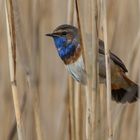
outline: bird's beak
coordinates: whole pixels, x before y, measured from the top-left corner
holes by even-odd
[[[55,35],[52,33],[49,33],[44,35],[52,37]]]
[[[60,35],[56,33],[47,33],[49,34],[45,34],[46,36],[53,37],[58,37]]]

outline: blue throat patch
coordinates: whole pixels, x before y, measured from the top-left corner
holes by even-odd
[[[61,58],[62,59],[66,59],[73,55],[75,51],[76,47],[77,46],[73,43],[69,43],[68,45],[67,40],[65,37],[53,37],[54,39],[55,45],[57,49],[58,53]]]

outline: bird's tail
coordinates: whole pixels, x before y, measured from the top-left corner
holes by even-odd
[[[136,101],[137,101],[137,100],[139,96],[139,91],[138,93],[139,89],[139,86],[128,78],[127,78],[125,74],[123,76],[125,83],[126,87],[121,88],[117,89],[113,90],[115,89],[112,89],[112,99],[116,101],[121,103],[125,103],[127,102],[132,103]]]

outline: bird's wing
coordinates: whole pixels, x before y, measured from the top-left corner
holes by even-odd
[[[119,58],[114,54],[110,51],[110,57],[113,62],[122,68],[124,72],[128,72],[127,68],[126,67],[120,58]],[[105,54],[104,49],[104,42],[101,40],[99,40],[99,53],[103,54],[104,55]]]

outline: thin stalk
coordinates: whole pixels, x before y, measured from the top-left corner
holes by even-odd
[[[139,140],[140,138],[140,102],[138,100],[138,117],[137,115],[138,119],[138,121],[137,119],[138,123],[137,136],[137,140]],[[140,99],[140,86],[139,88],[138,95]],[[139,86],[140,84],[140,72],[139,73]],[[140,71],[140,66],[139,65],[139,69]]]
[[[18,96],[19,92],[18,94],[16,79],[16,36],[15,29],[14,18],[13,5],[12,0],[9,0],[5,1],[5,8],[6,18],[7,30],[8,46],[9,63],[10,77],[12,90],[14,106],[15,110],[15,113],[17,124],[18,139],[20,140],[24,140],[24,138],[25,134],[24,136],[23,122],[22,122],[20,106]]]
[[[96,0],[92,1],[91,0],[89,6],[91,12],[92,10],[90,17],[91,15],[91,34],[90,34],[92,37],[91,46],[87,46],[85,45],[84,36],[84,32],[81,20],[81,14],[79,10],[80,1],[79,0],[75,0],[77,16],[78,25],[80,33],[80,43],[82,48],[83,46],[84,53],[83,55],[85,63],[86,72],[87,72],[89,76],[87,82],[87,86],[85,86],[86,96],[86,122],[85,126],[86,132],[86,140],[89,140],[96,139],[95,132],[97,131],[95,130],[96,124],[96,103],[97,85],[97,48],[97,40],[96,23],[96,18],[95,20],[97,10],[96,7]],[[93,52],[91,55],[89,54],[92,52]]]
[[[73,93],[74,89],[73,91],[74,87],[73,84],[73,80],[69,75],[69,80],[68,78],[69,82],[68,80],[69,94],[69,134],[70,140],[75,140],[75,136],[74,125],[74,105],[73,107],[74,103],[74,91]]]
[[[38,97],[37,92],[35,96],[37,96],[33,98],[35,98],[34,105],[34,109],[35,123],[36,128],[37,138],[38,140],[42,140],[43,138],[42,137],[41,124],[40,120],[39,107],[39,102],[37,101],[38,99]]]
[[[73,24],[74,18],[74,0],[70,0],[68,1],[68,5],[67,9],[68,7],[67,14],[67,23],[69,24]]]
[[[71,76],[69,76],[68,79],[69,95],[69,134],[70,140],[78,140],[76,136],[78,131],[77,128],[78,128],[77,124],[78,126],[77,121],[78,121],[77,119],[78,117],[76,112],[77,110],[77,98],[75,97],[76,95],[74,93],[74,82]],[[72,25],[74,20],[74,0],[69,0],[68,3],[67,19],[67,23]]]
[[[98,55],[98,42],[97,38],[98,34],[96,33],[98,33],[97,28],[97,12],[98,14],[97,7],[97,0],[91,0],[91,27],[92,31],[91,29],[92,35],[92,42],[91,42],[92,44],[91,49],[93,52],[92,56],[89,60],[90,62],[92,58],[92,65],[91,63],[92,69],[92,77],[91,81],[92,85],[91,84],[92,95],[88,95],[93,97],[91,99],[92,107],[92,111],[93,127],[91,131],[92,135],[91,139],[92,139],[96,140],[98,136],[96,135],[98,134],[97,131],[100,131],[96,129],[97,123],[98,125],[98,119],[100,119],[95,117],[98,117],[99,113],[100,110],[97,110],[97,106],[99,109],[99,103],[100,105],[99,99],[97,102],[97,100],[99,96],[98,79],[98,65],[97,61]]]
[[[69,117],[68,117],[70,112],[69,109],[69,104],[66,104],[66,108],[65,106],[63,113],[64,114],[61,119],[61,122],[63,122],[61,127],[59,131],[60,135],[59,140],[64,140],[62,139],[67,140],[71,140],[69,136]],[[68,98],[67,97],[66,102],[68,102]]]
[[[106,122],[106,97],[105,90],[105,86],[106,85],[102,84],[100,86],[100,103],[101,101],[100,108],[100,113],[101,111],[100,115],[101,121],[100,120],[101,127],[101,131],[99,132],[103,135],[100,135],[100,139],[103,140],[107,139],[106,138],[106,136],[104,132],[105,132]]]
[[[89,118],[90,114],[90,108],[89,110],[90,107],[89,100],[88,96],[90,92],[89,93],[89,89],[88,86],[85,86],[86,98],[86,121],[85,125],[86,129],[85,127],[86,131],[86,140],[90,139],[89,138],[89,131],[90,127],[89,120],[88,120],[90,117]],[[80,16],[80,14],[78,4],[78,0],[75,0],[76,9],[77,15],[77,21],[80,34],[80,43],[82,48],[83,46],[83,51],[84,49],[83,45],[84,46],[85,46],[85,42],[83,40],[83,31],[81,27]],[[85,55],[87,54],[83,53],[84,63],[85,61]],[[86,64],[85,65],[86,67]]]
[[[32,7],[32,34],[33,38],[32,39],[32,58],[31,56],[32,60],[31,59],[32,64],[31,66],[33,78],[32,80],[31,77],[27,78],[30,85],[30,87],[29,87],[31,90],[33,97],[34,95],[33,100],[34,100],[33,103],[33,108],[35,120],[35,126],[37,137],[38,140],[42,140],[43,138],[42,132],[41,130],[41,126],[40,109],[39,92],[38,93],[39,88],[38,84],[35,81],[39,80],[38,74],[40,69],[38,69],[40,63],[39,62],[40,57],[39,54],[39,50],[40,52],[38,45],[39,47],[39,24],[40,20],[39,16],[39,12],[36,13],[37,8],[39,11],[40,9],[40,2],[38,0],[34,0]]]
[[[106,87],[107,99],[107,117],[108,133],[108,140],[112,140],[113,136],[112,129],[111,114],[111,76],[110,61],[110,56],[108,47],[107,32],[107,17],[106,12],[107,14],[107,8],[106,10],[107,5],[106,0],[101,0],[102,6],[103,22],[103,33],[104,37],[105,49],[105,57],[106,73],[106,83],[107,89]]]
[[[12,126],[8,135],[8,136],[7,140],[13,140],[17,132],[17,127],[16,126],[17,124],[15,119],[14,122]],[[21,109],[20,108],[22,115],[23,115],[26,102],[27,99],[25,98],[27,98],[25,93],[23,96],[22,102]]]
[[[86,140],[90,139],[89,138],[89,126],[90,128],[89,120],[87,120],[91,117],[89,117],[90,115],[90,111],[89,107],[90,109],[88,94],[89,96],[90,91],[89,93],[89,89],[88,86],[85,86],[86,98],[86,119],[85,117],[86,121],[85,119],[86,123],[85,121],[85,127],[86,133],[85,134]],[[80,44],[84,51],[85,52],[84,48],[85,44],[85,42],[83,40],[83,33],[84,35],[83,30],[81,27],[80,15],[79,8],[78,6],[79,2],[78,0],[75,0],[76,11],[77,17],[77,22],[79,30],[80,36]],[[87,54],[83,53],[83,58],[85,63],[85,55]],[[86,68],[86,63],[85,66]]]
[[[27,76],[27,80],[29,87],[29,91],[33,96],[34,94],[33,103],[33,109],[35,120],[35,126],[37,137],[38,140],[42,140],[43,139],[42,136],[41,126],[39,109],[39,102],[38,93],[36,88],[35,85],[31,84],[33,83],[31,80],[30,75]]]
[[[79,93],[80,89],[80,84],[77,82],[75,82],[75,86],[74,97],[74,112],[75,126],[75,140],[80,140],[80,115],[79,117],[80,113],[79,115],[80,109],[80,101],[79,103],[80,99],[80,91]]]
[[[121,127],[123,123],[121,123],[125,120],[121,118],[124,118],[125,112],[125,108],[126,110],[125,106],[119,105],[113,110],[115,110],[117,111],[112,113],[114,114],[112,118],[114,121],[115,119],[113,126],[113,131],[114,135],[113,138],[114,140],[118,140],[120,136],[121,131],[120,128]],[[116,117],[117,115],[117,119]]]

